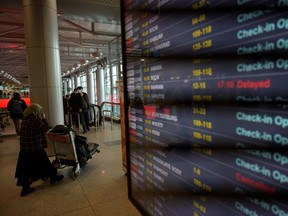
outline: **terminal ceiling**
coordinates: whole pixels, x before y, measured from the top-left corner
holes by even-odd
[[[119,51],[121,31],[120,20],[120,4],[119,0],[57,0],[59,41],[61,65],[61,71],[62,75],[84,62],[94,62],[106,56],[110,53],[111,59],[119,57]],[[24,29],[22,4],[22,0],[0,0],[0,82],[8,82],[20,87],[22,86],[29,85]]]

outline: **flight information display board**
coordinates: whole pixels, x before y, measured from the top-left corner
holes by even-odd
[[[288,0],[282,0],[145,0],[141,1],[121,0],[123,42],[124,86],[126,97],[127,116],[128,180],[129,198],[144,215],[179,215],[183,216],[214,215],[228,216],[237,215],[261,216],[268,215],[283,216],[288,214],[288,44]]]

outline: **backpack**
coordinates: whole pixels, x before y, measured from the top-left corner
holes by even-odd
[[[73,129],[68,127],[64,125],[57,125],[49,131],[52,133],[56,133],[61,134],[63,135],[71,133],[69,132],[71,131],[75,132],[74,131]]]
[[[65,134],[69,134],[70,132],[71,131],[75,133],[75,138],[74,138],[77,156],[80,167],[85,167],[83,166],[87,165],[87,161],[93,157],[89,154],[88,144],[88,140],[86,137],[78,135],[76,133],[73,129],[64,125],[56,125],[54,128],[49,131],[49,132],[54,133],[65,135]]]
[[[12,105],[11,114],[14,116],[19,116],[23,115],[23,111],[22,106],[20,101],[17,101],[15,100]]]
[[[86,137],[82,136],[76,134],[75,137],[74,142],[75,140],[75,146],[77,151],[77,157],[81,168],[82,167],[86,165],[87,165],[87,161],[93,157],[89,154],[88,143],[88,141]]]

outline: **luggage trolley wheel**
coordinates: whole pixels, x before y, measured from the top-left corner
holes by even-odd
[[[73,166],[72,172],[71,176],[73,180],[76,180],[78,177],[80,173],[80,168],[79,163],[75,163],[77,164]]]
[[[60,166],[61,165],[59,161],[58,160],[54,160],[53,159],[52,164],[54,167],[54,168],[58,169]]]
[[[66,165],[62,165],[59,160],[56,159],[52,161],[52,166],[53,164],[54,168],[59,169],[63,169],[67,166]]]

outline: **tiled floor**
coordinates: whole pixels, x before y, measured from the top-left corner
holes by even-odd
[[[122,168],[122,160],[120,138],[121,132],[119,124],[114,124],[112,131],[107,121],[104,129],[101,127],[97,129],[91,127],[91,131],[85,134],[90,142],[95,142],[99,144],[100,153],[95,155],[88,163],[88,167],[81,171],[80,175],[76,180],[72,180],[71,175],[72,166],[67,168],[57,171],[65,176],[64,180],[51,186],[48,182],[40,180],[31,185],[37,189],[34,192],[24,197],[20,197],[21,187],[16,187],[16,179],[14,178],[15,168],[18,156],[19,146],[19,139],[16,135],[12,125],[8,126],[5,132],[0,132],[5,135],[0,145],[0,215],[7,216],[44,216],[54,216],[58,215],[69,216],[79,215],[92,216],[137,216],[141,215],[135,208],[128,199],[127,190],[127,178]]]

